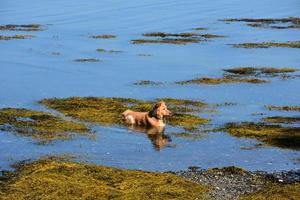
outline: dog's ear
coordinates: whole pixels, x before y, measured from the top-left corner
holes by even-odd
[[[161,102],[159,102],[155,104],[152,109],[149,113],[151,117],[154,117],[159,118],[158,113],[158,109],[161,105]]]

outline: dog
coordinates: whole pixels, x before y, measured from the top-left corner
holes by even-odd
[[[168,110],[166,105],[164,101],[160,101],[154,105],[151,111],[147,112],[138,112],[130,110],[127,110],[122,113],[123,119],[127,124],[139,126],[158,127],[165,127],[164,118],[168,116],[172,115],[172,111]]]

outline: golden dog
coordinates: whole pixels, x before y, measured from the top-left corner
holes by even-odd
[[[140,126],[157,127],[163,127],[165,126],[164,119],[166,116],[170,116],[172,113],[168,110],[166,105],[165,102],[161,101],[154,105],[151,111],[147,112],[137,112],[130,110],[126,110],[126,111],[122,113],[123,118],[127,124]]]

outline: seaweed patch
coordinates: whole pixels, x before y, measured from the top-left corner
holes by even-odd
[[[209,187],[185,179],[169,173],[146,172],[137,170],[132,170],[120,169],[109,167],[58,160],[54,158],[42,159],[30,163],[26,162],[15,165],[16,171],[8,174],[1,183],[0,191],[1,199],[39,199],[43,197],[50,199],[69,199],[71,194],[72,199],[156,199],[191,199],[202,198],[205,193],[209,191]]]
[[[268,108],[267,109],[271,110],[275,110],[290,111],[299,111],[300,113],[300,106],[279,106],[269,105],[264,107]]]
[[[90,36],[91,38],[98,39],[113,39],[117,37],[114,35],[106,34],[102,34],[104,35],[98,35]]]
[[[101,53],[121,53],[124,51],[118,50],[107,50],[102,48],[99,48],[95,50]]]
[[[34,37],[35,36],[29,35],[18,35],[6,36],[0,35],[0,40],[7,40],[22,39],[30,39]]]
[[[20,25],[14,24],[9,24],[5,25],[2,25],[0,26],[0,30],[18,31],[40,31],[42,30],[42,26],[39,24],[24,24]]]
[[[255,48],[267,48],[274,47],[291,48],[300,48],[300,41],[290,41],[286,42],[270,42],[252,43],[247,43],[235,44],[231,44],[233,47],[238,48],[244,48],[248,49]]]
[[[250,18],[242,18],[224,19],[220,21],[231,22],[246,22],[248,26],[259,28],[263,28],[282,29],[291,29],[300,28],[300,18],[294,17],[290,17],[286,18],[260,18],[256,19]]]
[[[42,100],[40,103],[50,108],[61,112],[67,116],[69,116],[85,121],[96,123],[103,125],[125,125],[121,117],[121,113],[128,109],[144,112],[151,110],[154,103],[161,100],[165,101],[171,111],[173,111],[175,114],[167,120],[169,125],[174,126],[180,126],[186,129],[195,129],[200,125],[209,122],[209,119],[203,118],[198,116],[190,113],[199,112],[200,110],[205,108],[208,105],[200,101],[177,99],[168,98],[158,99],[154,101],[147,101],[135,99],[125,98],[115,98],[93,97],[69,97],[71,98],[59,99],[55,98]]]
[[[163,83],[159,81],[144,80],[139,80],[141,81],[138,81],[132,84],[137,85],[143,86],[148,85],[156,86],[154,85],[162,85]]]
[[[248,83],[255,84],[268,83],[269,81],[261,79],[253,78],[242,78],[226,76],[225,77],[219,78],[207,78],[209,77],[197,78],[193,79],[184,81],[178,81],[174,83],[182,85],[191,84],[201,84],[214,85],[223,84],[242,83]]]
[[[101,60],[100,59],[92,58],[80,58],[78,59],[73,60],[76,62],[101,62]]]
[[[279,125],[272,125],[264,123],[258,123],[244,122],[242,123],[230,123],[226,124],[224,130],[230,134],[237,137],[243,137],[254,138],[265,143],[269,145],[283,148],[298,149],[300,148],[300,127],[286,127]]]
[[[0,111],[0,129],[5,131],[9,131],[26,137],[30,137],[36,140],[41,143],[48,143],[55,140],[69,140],[75,135],[91,136],[90,129],[85,126],[84,124],[70,121],[68,121],[60,117],[55,116],[49,113],[31,110],[27,109],[11,108],[2,108]]]

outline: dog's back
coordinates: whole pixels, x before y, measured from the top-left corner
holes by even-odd
[[[134,125],[147,125],[146,115],[148,115],[148,112],[136,112],[131,110],[127,110],[122,113],[122,116],[126,123]]]

